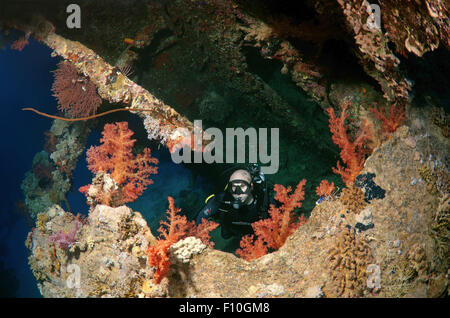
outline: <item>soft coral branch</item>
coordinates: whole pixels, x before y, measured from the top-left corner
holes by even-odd
[[[318,187],[316,187],[316,194],[321,197],[323,196],[325,197],[329,196],[334,192],[335,188],[334,182],[329,183],[328,180],[322,180]]]
[[[265,242],[259,237],[255,240],[254,235],[246,235],[241,239],[240,244],[240,248],[236,250],[236,254],[242,258],[248,261],[258,258],[267,254],[268,248]]]
[[[345,184],[353,182],[364,166],[366,154],[368,154],[367,143],[371,138],[370,126],[365,120],[353,140],[352,142],[349,135],[347,132],[347,128],[345,125],[345,121],[348,116],[347,109],[351,102],[348,101],[340,104],[341,108],[341,115],[337,118],[333,108],[328,108],[327,111],[330,117],[329,120],[329,125],[333,141],[341,150],[340,155],[345,167],[341,166],[339,162],[337,163],[337,167],[332,169],[335,174],[340,174]]]
[[[159,284],[164,277],[168,276],[171,263],[169,253],[170,246],[175,243],[187,233],[188,225],[186,217],[178,215],[181,209],[175,207],[173,198],[169,196],[168,199],[169,203],[169,207],[167,210],[167,221],[161,221],[161,225],[158,230],[160,237],[155,245],[151,246],[147,249],[148,260],[148,264],[156,268],[156,270],[153,277],[156,284]]]
[[[292,190],[290,186],[286,188],[284,186],[276,184],[273,189],[276,191],[275,199],[283,204],[278,208],[273,205],[270,205],[269,213],[270,218],[256,222],[251,226],[254,228],[255,234],[262,238],[270,248],[277,250],[283,245],[289,235],[291,235],[301,224],[295,220],[294,208],[300,208],[304,199],[304,188],[306,181],[304,178],[297,186],[293,194],[289,194]]]
[[[160,233],[160,237],[164,240],[170,241],[172,243],[176,242],[186,235],[189,229],[189,225],[186,217],[178,214],[182,209],[175,207],[173,198],[169,196],[168,199],[169,203],[169,207],[167,211],[168,216],[167,217],[167,221],[160,221],[161,226],[159,227],[158,232]]]
[[[214,246],[214,242],[210,241],[210,232],[218,227],[219,225],[218,223],[211,221],[209,221],[204,218],[200,224],[196,225],[195,221],[192,221],[189,223],[190,227],[190,231],[188,232],[188,236],[194,236],[200,239],[204,245],[205,244],[208,247],[213,248]]]
[[[304,199],[304,187],[306,183],[306,179],[302,179],[298,184],[292,194],[289,193],[293,190],[290,186],[287,187],[277,184],[273,187],[276,192],[275,199],[281,203],[281,207],[276,207],[271,203],[269,210],[270,218],[254,222],[252,226],[257,238],[255,241],[252,236],[247,235],[243,238],[240,245],[242,247],[235,252],[246,260],[257,258],[267,253],[268,249],[277,250],[283,245],[288,237],[300,226],[306,222],[306,220],[303,215],[296,220],[294,210],[296,208],[300,208]]]
[[[381,129],[384,134],[391,134],[396,131],[397,128],[403,123],[406,118],[406,112],[404,106],[400,104],[392,104],[389,108],[386,116],[385,111],[375,107],[373,107],[368,110],[373,113],[382,123]]]
[[[49,237],[49,242],[58,245],[58,247],[64,250],[68,250],[77,240],[76,239],[76,235],[81,225],[82,225],[80,221],[78,215],[74,223],[74,227],[69,232],[65,232],[61,230],[54,234]]]
[[[113,205],[120,205],[129,202],[135,201],[153,181],[149,178],[151,174],[157,174],[157,167],[151,165],[159,163],[156,158],[151,157],[151,152],[149,148],[145,148],[141,154],[134,155],[132,150],[136,140],[131,138],[133,133],[128,127],[128,122],[118,122],[114,124],[106,124],[102,133],[101,144],[100,146],[91,147],[87,152],[87,156],[88,168],[94,173],[102,172],[104,176],[106,173],[114,181],[114,186],[110,186],[107,191],[105,185],[98,187],[96,194],[98,203]],[[80,191],[89,196],[91,184],[80,188]],[[105,183],[105,176],[99,183]]]
[[[156,268],[156,270],[153,278],[156,284],[159,284],[163,278],[168,276],[171,264],[170,255],[169,257],[170,246],[182,239],[189,236],[195,236],[202,240],[205,245],[212,247],[213,243],[209,241],[209,232],[217,227],[217,223],[205,220],[196,227],[195,221],[188,222],[186,217],[178,214],[182,209],[175,207],[174,200],[170,195],[168,198],[169,203],[169,207],[167,210],[167,221],[160,221],[161,225],[158,230],[160,236],[155,245],[150,246],[147,250],[148,260],[148,264]]]

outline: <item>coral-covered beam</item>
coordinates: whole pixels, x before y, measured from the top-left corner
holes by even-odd
[[[348,31],[353,34],[357,46],[359,50],[359,56],[360,62],[367,74],[377,80],[381,87],[384,93],[384,97],[389,101],[403,105],[407,104],[410,92],[412,88],[412,84],[402,73],[399,67],[400,61],[394,54],[388,45],[388,39],[379,26],[366,23],[372,19],[375,19],[370,3],[365,0],[350,0],[348,1],[338,0],[345,18]]]

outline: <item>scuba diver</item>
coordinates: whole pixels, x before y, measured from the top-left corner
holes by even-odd
[[[211,218],[220,224],[221,228],[221,236],[225,239],[233,238],[240,242],[241,237],[248,234],[253,234],[252,223],[269,217],[268,212],[269,197],[265,177],[261,171],[259,166],[255,164],[251,164],[245,169],[234,168],[235,170],[229,178],[228,182],[223,191],[217,194],[210,195],[205,201],[206,205],[199,212],[196,219],[196,223],[200,224],[203,218]]]

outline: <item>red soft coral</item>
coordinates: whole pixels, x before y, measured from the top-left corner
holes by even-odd
[[[169,255],[170,247],[171,245],[184,238],[190,236],[195,236],[201,239],[204,244],[210,247],[214,246],[209,240],[209,232],[217,227],[217,223],[205,220],[200,225],[196,226],[195,221],[188,222],[186,216],[182,216],[178,214],[182,209],[175,207],[173,198],[169,196],[168,199],[169,203],[169,207],[167,210],[167,221],[161,221],[161,225],[158,230],[160,236],[155,245],[150,246],[147,250],[148,260],[148,264],[156,268],[154,276],[154,283],[159,284],[164,277],[167,277],[169,272],[171,263]]]
[[[286,188],[282,185],[275,184],[274,189],[276,192],[275,199],[283,204],[278,208],[273,205],[270,205],[269,213],[270,218],[258,221],[252,224],[255,233],[258,237],[262,238],[269,248],[276,250],[280,248],[284,243],[289,235],[291,235],[301,224],[300,222],[296,222],[295,218],[294,209],[302,206],[301,200],[304,200],[304,187],[307,182],[304,178],[297,186],[293,194],[288,193],[292,190],[290,186]]]
[[[383,134],[391,134],[396,131],[397,128],[403,123],[406,118],[406,114],[404,106],[392,104],[389,108],[387,117],[384,112],[384,110],[381,110],[376,107],[373,107],[369,109],[382,123],[381,129]]]
[[[149,176],[157,173],[157,167],[150,165],[159,163],[156,158],[151,157],[151,153],[149,148],[145,148],[142,153],[134,156],[132,149],[136,140],[131,138],[133,132],[129,130],[127,122],[118,122],[114,124],[106,124],[102,133],[101,144],[100,146],[91,147],[87,152],[87,156],[88,168],[94,173],[102,172],[108,174],[113,180],[116,185],[111,187],[106,194],[104,186],[98,187],[97,192],[97,203],[112,205],[117,206],[125,203],[134,201],[141,195],[148,185],[153,183]],[[80,191],[88,195],[90,186],[81,187]]]
[[[162,239],[170,242],[174,243],[186,236],[190,228],[189,224],[186,217],[178,214],[182,209],[175,207],[173,198],[169,196],[168,199],[169,203],[169,207],[167,211],[168,216],[166,221],[161,221],[160,223],[161,225],[158,230]]]
[[[288,237],[300,226],[306,222],[306,219],[303,215],[296,221],[294,209],[302,206],[301,200],[304,200],[304,187],[306,183],[306,179],[302,179],[298,184],[293,194],[289,194],[292,190],[290,186],[286,188],[281,185],[277,184],[273,187],[276,192],[275,199],[282,204],[278,208],[273,205],[270,205],[269,213],[270,217],[266,219],[255,222],[252,225],[254,231],[258,238],[254,241],[252,236],[244,236],[241,242],[241,248],[236,251],[237,254],[247,260],[259,257],[265,254],[269,248],[277,251],[285,242]]]
[[[345,121],[348,116],[346,111],[350,103],[349,101],[340,104],[341,108],[341,113],[340,117],[336,117],[333,108],[328,108],[327,111],[330,117],[329,124],[333,142],[341,149],[340,155],[342,160],[347,167],[343,168],[338,161],[337,168],[332,168],[333,172],[341,175],[344,183],[348,184],[354,181],[356,177],[364,167],[365,158],[368,153],[368,149],[366,147],[367,142],[371,139],[370,128],[369,124],[364,120],[360,129],[352,142],[350,137],[347,133],[347,129],[345,125]]]

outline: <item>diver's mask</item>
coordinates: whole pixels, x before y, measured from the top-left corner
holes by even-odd
[[[237,195],[245,194],[248,198],[251,192],[251,184],[250,184],[245,180],[239,179],[235,179],[237,180],[230,181],[228,185],[229,192],[231,193],[234,199],[235,200],[231,203],[234,209],[238,209],[245,203],[240,199],[236,198],[236,194]]]

